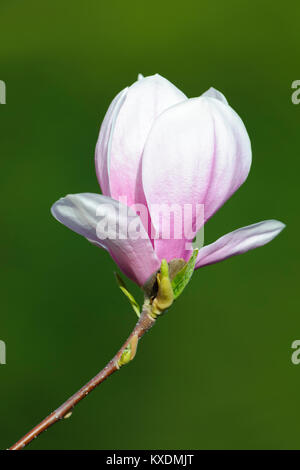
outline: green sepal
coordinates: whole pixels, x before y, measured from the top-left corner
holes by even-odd
[[[120,276],[117,272],[115,272],[115,276],[119,287],[121,290],[129,300],[130,303],[137,316],[140,317],[140,308],[137,302],[131,293],[128,291],[124,282]]]
[[[189,260],[186,264],[176,275],[172,281],[172,286],[174,295],[174,299],[178,298],[181,294],[189,282],[193,274],[196,261],[199,249],[195,249],[192,254]]]

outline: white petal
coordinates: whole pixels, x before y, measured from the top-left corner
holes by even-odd
[[[210,88],[200,96],[205,97],[217,99],[225,104],[228,104],[228,102],[225,96],[219,91],[212,87],[210,87]]]
[[[109,169],[110,195],[115,199],[125,196],[127,197],[127,204],[130,206],[137,202],[136,193],[141,185],[139,178],[140,161],[148,134],[156,118],[166,109],[173,105],[186,99],[185,95],[171,83],[164,78],[158,75],[154,75],[139,80],[129,87],[125,100],[121,107],[116,120],[109,151]]]
[[[251,164],[251,147],[249,138],[243,122],[231,107],[216,99],[205,97],[201,97],[187,100],[168,109],[157,118],[150,132],[145,146],[142,163],[143,186],[152,221],[157,233],[161,236],[161,231],[157,223],[161,204],[171,205],[176,204],[184,210],[184,205],[191,205],[195,216],[197,204],[204,205],[204,216],[205,220],[209,219],[239,187],[246,180]],[[174,240],[171,247],[169,240],[158,239],[154,242],[156,251],[160,258],[165,258],[169,261],[175,257],[187,259],[190,253],[185,251],[186,239]],[[201,227],[202,219],[193,219],[193,224],[197,232]],[[180,216],[175,221],[178,227],[180,223]]]
[[[117,117],[126,98],[128,88],[124,88],[114,99],[110,105],[101,126],[95,152],[95,159],[96,173],[103,194],[109,196],[111,195],[109,180],[110,157],[111,151],[111,143]]]
[[[285,224],[276,220],[268,220],[241,228],[223,236],[213,243],[202,248],[199,252],[196,263],[195,269],[224,260],[229,257],[244,253],[255,248],[265,245],[272,240],[285,228]]]
[[[112,257],[126,275],[139,285],[143,285],[154,272],[159,269],[160,264],[155,254],[151,243],[142,223],[136,213],[124,205],[108,197],[96,194],[86,193],[69,195],[59,200],[52,206],[51,211],[54,217],[60,222],[79,234],[83,236],[93,243],[101,246],[108,250]],[[134,225],[139,227],[139,235],[131,229]]]

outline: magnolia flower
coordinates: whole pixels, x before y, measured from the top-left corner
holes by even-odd
[[[162,259],[169,261],[179,258],[188,261],[191,255],[190,241],[207,220],[222,206],[247,178],[251,164],[251,147],[249,137],[241,119],[229,105],[223,94],[212,88],[197,98],[188,99],[184,94],[167,80],[159,75],[144,77],[140,75],[137,82],[120,92],[111,103],[101,127],[95,155],[97,177],[102,190],[102,195],[88,193],[69,195],[57,201],[52,208],[52,213],[57,220],[95,244],[107,250],[123,272],[139,285],[143,285],[152,274],[159,270]],[[277,220],[266,220],[228,233],[215,242],[200,249],[195,264],[196,269],[261,246],[269,242],[286,226]],[[178,211],[173,213],[171,224],[171,233],[180,226],[182,235],[164,237],[162,231],[161,206],[167,207],[192,208],[189,228]],[[197,217],[199,206],[204,208],[203,217]],[[133,226],[138,227],[139,236],[132,230]],[[141,207],[146,208],[146,215],[141,213]]]

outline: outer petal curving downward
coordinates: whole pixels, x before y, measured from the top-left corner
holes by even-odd
[[[161,236],[161,228],[158,223],[159,217],[159,208],[152,205],[165,203],[170,206],[176,204],[184,210],[184,205],[191,205],[195,211],[191,225],[195,233],[203,224],[203,219],[195,217],[197,204],[204,204],[204,221],[212,216],[239,187],[246,180],[251,164],[251,147],[249,138],[243,122],[231,107],[218,98],[200,97],[183,102],[167,110],[156,119],[146,143],[142,163],[143,186],[153,224],[159,236]],[[187,235],[180,240],[155,240],[155,249],[160,259],[165,257],[168,261],[175,257],[187,259],[190,253],[186,248]],[[179,227],[182,223],[182,233],[189,231],[180,220],[184,217],[175,214],[174,221]]]
[[[86,193],[69,195],[59,200],[52,206],[51,211],[54,217],[60,222],[86,238],[93,243],[107,249],[112,257],[126,276],[130,278],[139,285],[143,285],[152,274],[159,269],[160,263],[154,251],[148,235],[145,231],[139,218],[133,210],[108,197],[96,194]]]
[[[128,88],[125,94],[116,98],[116,104],[111,105],[102,125],[96,149],[96,167],[100,185],[104,194],[109,194],[112,198],[117,199],[121,196],[127,196],[127,204],[130,206],[136,202],[135,197],[139,165],[145,142],[151,127],[158,115],[171,106],[187,99],[183,93],[167,80],[159,75],[155,75],[143,78],[140,74],[138,81]],[[105,175],[108,175],[109,183],[109,193]],[[106,139],[109,132],[110,138]]]
[[[195,269],[211,264],[219,262],[229,257],[244,253],[255,248],[265,245],[272,240],[285,228],[285,224],[276,220],[268,220],[241,228],[223,236],[213,243],[202,248],[199,252],[196,263]]]

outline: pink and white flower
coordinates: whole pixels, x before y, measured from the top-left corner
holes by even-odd
[[[125,274],[139,285],[143,285],[152,274],[158,270],[162,259],[169,261],[175,258],[189,259],[191,251],[187,244],[204,224],[246,180],[251,166],[251,147],[250,140],[242,120],[230,106],[223,94],[212,88],[197,98],[188,99],[183,93],[162,76],[156,75],[147,77],[139,76],[138,81],[118,94],[110,105],[101,127],[95,155],[97,177],[102,190],[102,195],[87,193],[69,195],[57,201],[52,208],[52,213],[56,219],[93,243],[106,249]],[[277,220],[266,220],[234,231],[222,237],[215,242],[200,249],[195,268],[218,262],[227,258],[266,244],[279,234],[285,225]],[[163,237],[160,212],[160,205],[183,208],[186,204],[193,208],[190,234],[180,213],[174,211],[171,223],[173,232],[175,227],[182,227],[182,237]],[[139,237],[134,236],[128,225],[128,216],[131,226],[139,227]],[[204,207],[204,217],[197,217],[197,209],[200,205]],[[141,207],[146,207],[146,216],[139,217]],[[100,217],[105,217],[106,223],[99,226]],[[122,201],[126,197],[126,206]]]

